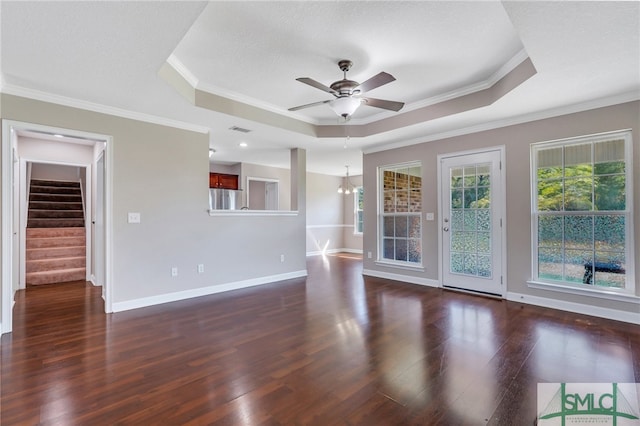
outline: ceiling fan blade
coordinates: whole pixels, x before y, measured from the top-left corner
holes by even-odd
[[[366,92],[386,84],[395,81],[395,77],[385,72],[381,72],[374,76],[357,86],[354,90],[360,90],[361,93]]]
[[[373,98],[361,98],[364,104],[370,106],[394,111],[398,111],[403,108],[404,104],[403,102],[392,101]]]
[[[297,78],[296,80],[326,92],[333,94],[337,96],[338,94],[339,93],[329,87],[317,81],[307,77],[300,77],[302,78]]]
[[[302,109],[311,107],[319,105],[324,104],[331,102],[331,100],[324,100],[326,101],[321,101],[303,105],[294,107],[287,109],[290,111],[296,111]]]

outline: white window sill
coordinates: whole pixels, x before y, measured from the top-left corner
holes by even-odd
[[[231,216],[235,217],[258,216],[298,216],[298,211],[290,211],[268,210],[213,210],[209,209],[208,212],[210,216]]]
[[[578,295],[625,302],[629,303],[640,304],[640,297],[627,293],[623,293],[604,289],[600,290],[593,288],[583,288],[575,286],[549,283],[536,281],[527,281],[528,287],[533,288],[552,291],[560,292],[569,294]]]
[[[415,266],[409,263],[403,263],[381,260],[375,260],[375,264],[379,266],[394,268],[408,270],[419,272],[424,272],[425,270],[422,264],[415,264]]]

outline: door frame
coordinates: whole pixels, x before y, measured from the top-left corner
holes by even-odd
[[[2,160],[0,164],[2,180],[1,186],[2,192],[2,205],[0,215],[0,224],[2,231],[2,274],[0,278],[2,316],[1,314],[0,334],[12,332],[12,319],[15,291],[13,283],[15,279],[19,277],[20,269],[13,266],[14,258],[19,257],[19,252],[23,247],[14,247],[13,242],[14,238],[13,211],[14,203],[20,205],[21,199],[15,200],[13,188],[20,183],[15,181],[12,170],[19,161],[17,154],[14,150],[18,131],[33,131],[45,134],[59,134],[71,137],[85,139],[104,143],[105,167],[104,192],[105,199],[104,208],[105,232],[104,262],[105,268],[104,294],[105,310],[106,314],[112,312],[112,255],[113,245],[112,218],[113,146],[112,136],[11,120],[2,120],[2,137],[1,144]]]
[[[265,210],[272,211],[279,211],[279,181],[278,179],[247,176],[246,181],[247,182],[246,189],[246,206],[250,206],[250,182],[263,182],[265,185]],[[274,210],[270,210],[266,209],[267,197],[266,193],[267,189],[267,184],[277,184],[277,190],[275,193],[275,202],[278,208]]]
[[[438,208],[438,221],[437,225],[438,229],[438,280],[440,288],[446,288],[443,281],[444,245],[442,227],[441,221],[444,216],[443,208],[442,177],[441,179],[442,167],[442,160],[456,157],[460,157],[491,152],[499,152],[500,156],[500,184],[502,188],[502,195],[500,200],[497,200],[498,204],[498,209],[501,220],[500,236],[501,248],[500,263],[501,261],[500,272],[502,281],[501,292],[499,296],[503,299],[506,298],[508,282],[507,276],[506,259],[507,246],[506,231],[507,224],[506,219],[506,174],[505,145],[497,146],[471,150],[460,151],[442,154],[438,154],[437,159],[437,186]],[[468,291],[475,294],[485,294],[483,293],[475,293],[470,290]]]

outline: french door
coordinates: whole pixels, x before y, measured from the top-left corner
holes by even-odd
[[[444,287],[454,288],[495,295],[504,296],[502,259],[504,190],[501,167],[502,149],[496,149],[474,153],[452,154],[440,157],[441,212],[440,223],[442,259],[442,282]]]

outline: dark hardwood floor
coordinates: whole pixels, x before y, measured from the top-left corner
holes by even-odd
[[[104,315],[99,289],[82,282],[35,287],[19,292],[14,310],[14,332],[1,338],[1,425],[262,425],[413,425],[533,425],[536,417],[536,387],[538,382],[640,382],[640,326],[387,280],[361,277],[361,260],[351,255],[309,258],[309,277],[120,313]]]

